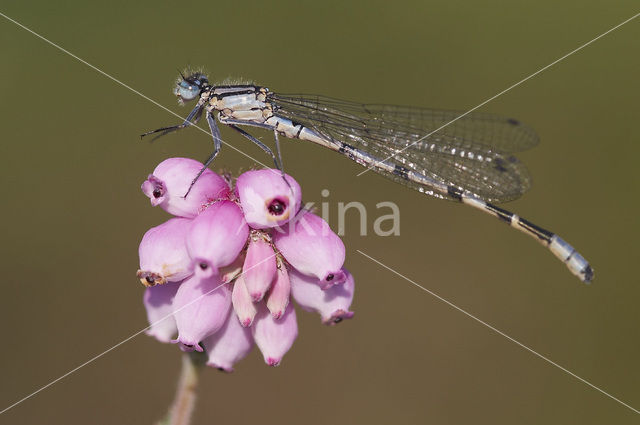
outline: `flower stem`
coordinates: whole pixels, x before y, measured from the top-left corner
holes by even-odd
[[[168,412],[164,419],[157,424],[160,425],[189,425],[195,407],[197,386],[199,373],[203,364],[201,353],[193,352],[183,354],[182,361],[181,373],[178,381],[176,393],[174,400],[170,407]]]

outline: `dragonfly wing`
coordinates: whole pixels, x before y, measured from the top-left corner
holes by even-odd
[[[365,125],[375,128],[379,126],[417,130],[422,136],[436,130],[438,134],[446,135],[460,143],[477,143],[494,150],[507,153],[527,150],[535,146],[540,141],[534,130],[516,119],[488,113],[477,112],[467,113],[457,111],[379,104],[363,104],[315,95],[297,94],[293,95],[271,94],[276,101],[284,110],[293,109],[302,115],[341,121],[347,123]]]
[[[428,109],[385,105],[366,105],[317,96],[303,95],[279,95],[274,95],[275,113],[307,126],[330,140],[339,140],[381,160],[388,160],[444,184],[457,187],[489,202],[503,202],[516,199],[530,188],[531,180],[525,166],[510,153],[530,148],[537,143],[537,137],[531,129],[517,121],[490,114],[470,114],[441,129],[439,127],[458,117],[461,113]],[[429,193],[422,185],[403,179],[376,168],[371,170],[418,190]],[[441,198],[450,198],[441,194],[430,193]]]

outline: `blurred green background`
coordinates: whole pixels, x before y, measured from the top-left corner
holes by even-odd
[[[640,92],[640,22],[638,18],[495,100],[481,110],[522,118],[539,132],[541,145],[521,155],[535,179],[531,192],[506,207],[555,232],[577,247],[596,269],[594,284],[583,285],[535,241],[472,209],[420,195],[371,173],[355,178],[361,167],[322,148],[286,139],[282,141],[286,168],[302,185],[306,201],[328,201],[334,215],[338,202],[361,201],[370,209],[369,236],[358,236],[357,214],[350,214],[345,238],[348,267],[356,277],[355,318],[336,327],[323,327],[315,314],[299,313],[300,336],[279,368],[268,368],[256,350],[229,375],[208,369],[203,376],[194,424],[335,424],[464,424],[639,423],[635,413],[360,255],[359,249],[636,408],[640,408],[638,236],[638,96]],[[463,110],[474,106],[638,12],[638,1],[488,1],[156,2],[2,1],[2,12],[184,117],[189,110],[178,107],[170,91],[178,70],[187,65],[204,66],[213,82],[230,76],[251,79],[275,91],[317,93],[354,100]],[[0,115],[3,200],[0,317],[2,328],[0,410],[147,326],[137,278],[137,245],[144,231],[168,218],[162,210],[152,209],[138,186],[159,161],[173,155],[205,159],[212,146],[207,136],[193,128],[150,144],[137,136],[144,131],[178,122],[174,116],[0,17]],[[0,424],[151,424],[162,416],[173,396],[180,360],[179,350],[140,335],[0,416]],[[401,236],[377,238],[370,229],[380,201],[394,201],[401,208]],[[255,164],[227,146],[212,168],[238,172]],[[224,140],[267,164],[265,155],[238,135],[223,129]],[[258,136],[269,142],[272,135],[258,130]]]

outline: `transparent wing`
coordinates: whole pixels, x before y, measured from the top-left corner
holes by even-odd
[[[529,189],[531,180],[525,166],[512,153],[529,149],[537,144],[538,138],[533,130],[516,120],[486,113],[471,113],[440,129],[444,125],[460,116],[461,112],[397,106],[361,104],[313,95],[285,95],[272,93],[270,98],[276,114],[302,124],[331,140],[339,140],[382,160],[392,156],[391,161],[448,185],[452,185],[491,202],[503,202],[517,198]],[[377,169],[372,169],[398,182],[396,177]],[[419,185],[404,180],[404,184],[419,190]]]

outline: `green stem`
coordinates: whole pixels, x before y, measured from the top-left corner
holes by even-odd
[[[181,374],[178,382],[176,394],[174,400],[169,409],[167,416],[157,425],[189,425],[194,411],[196,399],[196,394],[199,372],[202,366],[202,361],[200,353],[184,353],[182,360]]]

